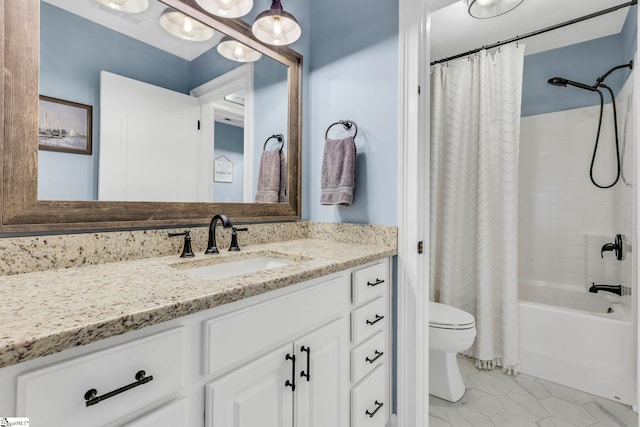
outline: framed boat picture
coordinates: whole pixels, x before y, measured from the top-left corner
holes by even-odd
[[[92,106],[40,95],[39,100],[39,116],[38,137],[40,150],[90,155],[92,154]]]

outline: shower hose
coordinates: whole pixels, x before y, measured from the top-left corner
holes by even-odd
[[[604,103],[604,98],[602,92],[596,89],[596,91],[599,95],[600,99],[600,109],[598,126],[590,168],[590,177],[591,181],[596,187],[604,189],[611,188],[619,181],[621,172],[620,154],[619,143],[616,106],[614,93],[610,87],[602,83],[600,83],[596,86],[604,88],[610,93],[612,103],[614,122],[615,143],[616,153],[617,173],[614,181],[608,185],[601,185],[596,182],[593,175],[593,171],[597,153],[603,117]]]

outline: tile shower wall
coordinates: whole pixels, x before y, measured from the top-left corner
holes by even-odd
[[[622,180],[611,189],[598,189],[589,180],[589,169],[598,122],[599,106],[594,106],[521,118],[521,133],[519,197],[519,274],[521,280],[587,287],[593,282],[631,285],[631,261],[617,262],[611,253],[605,253],[605,260],[600,258],[601,243],[613,241],[615,234],[621,233],[631,237],[633,229],[633,189]],[[616,98],[621,149],[623,153],[623,177],[630,185],[634,175],[632,136],[634,132],[631,98],[633,79],[629,78]],[[594,174],[597,182],[610,183],[615,177],[616,163],[611,105],[606,106]],[[557,88],[557,90],[578,90],[569,88]]]

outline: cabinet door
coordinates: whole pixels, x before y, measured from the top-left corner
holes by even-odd
[[[275,350],[213,382],[207,385],[206,423],[208,427],[293,427],[293,392],[291,387],[285,386],[286,381],[291,379],[293,365],[291,360],[287,360],[285,356],[293,354],[293,345],[289,344]]]
[[[349,384],[349,323],[348,318],[341,318],[295,342],[297,362],[299,366],[297,378],[296,399],[296,427],[349,427],[349,398],[348,394]]]

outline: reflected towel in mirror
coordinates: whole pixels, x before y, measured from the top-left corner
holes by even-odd
[[[282,166],[285,162],[281,150],[272,150],[270,151],[263,151],[261,156],[259,170],[256,195],[254,200],[258,203],[278,203],[280,198],[281,190]]]

